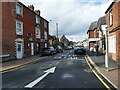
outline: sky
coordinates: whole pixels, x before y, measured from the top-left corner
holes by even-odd
[[[56,35],[56,23],[58,23],[59,38],[60,37],[63,35],[67,35],[65,36],[71,41],[81,41],[88,37],[87,35],[87,31],[91,23],[98,20],[101,17],[105,15],[105,12],[106,10],[109,6],[113,0],[18,0],[27,6],[33,4],[36,10],[38,10],[38,8],[41,12],[41,16],[47,20],[49,21],[49,31],[50,35]]]

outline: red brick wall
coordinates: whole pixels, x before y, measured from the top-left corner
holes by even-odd
[[[23,31],[24,37],[23,35],[24,39],[24,48],[25,56],[29,56],[31,52],[31,44],[30,43],[32,42],[29,42],[28,35],[28,34],[32,34],[33,42],[35,39],[35,34],[36,20],[36,14],[32,12],[28,9],[25,7],[23,9],[23,21],[24,31],[23,29],[24,33]],[[35,45],[35,43],[33,44]],[[29,47],[28,45],[29,43]],[[34,47],[35,47],[36,46],[34,46]]]
[[[2,2],[0,0],[0,56],[2,53]]]
[[[89,31],[89,38],[94,38],[94,31]]]
[[[14,57],[15,55],[15,35],[16,31],[15,26],[16,25],[15,22],[15,15],[16,17],[15,12],[15,6],[16,6],[14,2],[3,2],[2,5],[2,51],[3,55],[6,54],[11,54],[11,58],[16,58]]]
[[[113,24],[111,27],[109,24],[109,20],[110,22],[109,17],[110,17],[109,14],[109,10],[106,14],[106,21],[108,28],[109,32],[110,30],[110,35],[116,35],[116,54],[110,53],[109,52],[109,57],[113,58],[114,60],[118,60],[119,63],[120,61],[120,39],[119,41],[120,37],[120,29],[116,31],[111,32],[113,29],[114,31],[116,27],[117,28],[119,25],[120,27],[120,0],[117,4],[116,2],[112,7],[113,20]]]
[[[2,21],[3,22],[2,29],[2,43],[3,49],[2,47],[3,52],[3,56],[5,54],[11,54],[12,58],[10,59],[16,58],[15,55],[16,57],[15,41],[18,37],[22,39],[23,37],[24,43],[24,56],[29,56],[31,52],[31,43],[28,39],[28,34],[32,34],[33,41],[32,41],[34,44],[35,53],[37,49],[38,50],[36,47],[36,42],[37,44],[35,34],[36,30],[35,32],[36,24],[36,14],[32,11],[20,3],[23,7],[23,16],[16,15],[15,9],[16,11],[16,3],[10,2],[4,2],[2,8],[3,11],[2,16],[3,14]],[[16,20],[19,20],[23,22],[23,35],[18,36],[17,34],[16,36]],[[41,39],[44,39],[44,31],[49,31],[49,29],[45,29],[44,26],[44,21],[45,19],[41,17],[40,20],[40,25]],[[44,47],[44,43],[46,42],[44,42],[40,44],[42,48]],[[29,47],[28,45],[29,43]]]

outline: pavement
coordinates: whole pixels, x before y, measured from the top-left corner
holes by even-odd
[[[35,55],[37,56],[33,56],[29,57],[16,60],[6,61],[2,63],[2,67],[0,67],[0,72],[5,72],[10,70],[13,69],[27,65],[33,63],[35,63],[41,60],[42,59],[47,58],[45,57],[40,57],[40,55]]]
[[[97,57],[95,53],[88,50],[85,51],[87,51],[86,54],[88,55],[86,55],[91,64],[95,67],[98,72],[110,83],[115,87],[115,88],[120,89],[120,76],[119,78],[120,72],[120,63],[118,63],[115,61],[109,58],[108,61],[108,67],[109,65],[108,71],[106,70],[105,65],[105,55],[100,55],[100,53]]]

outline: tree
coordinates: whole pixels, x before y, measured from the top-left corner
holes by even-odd
[[[58,44],[58,42],[59,41],[55,40],[53,42],[53,47],[56,48]]]

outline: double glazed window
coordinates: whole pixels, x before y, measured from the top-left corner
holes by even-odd
[[[40,28],[38,27],[36,27],[36,38],[39,38],[40,40]]]
[[[46,41],[47,39],[47,32],[45,30],[44,35]]]
[[[36,23],[39,24],[40,24],[40,18],[37,14],[36,16]]]
[[[23,14],[23,7],[21,5],[17,4],[16,5],[16,12],[17,14],[22,16]]]
[[[16,34],[19,35],[23,35],[23,22],[16,20]]]
[[[109,20],[110,27],[113,23],[113,18],[112,9],[111,8],[109,12],[110,18],[110,22]]]
[[[108,42],[109,46],[108,44],[109,48],[109,52],[112,53],[116,53],[116,35],[112,35],[114,36],[109,36]]]
[[[47,23],[48,22],[44,21],[44,26],[47,30]]]

